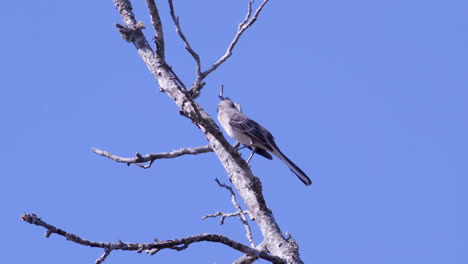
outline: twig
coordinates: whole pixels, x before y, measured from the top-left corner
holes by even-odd
[[[251,247],[255,246],[253,238],[251,229],[245,216],[244,211],[241,207],[239,203],[237,201],[236,196],[232,188],[232,187],[229,186],[223,183],[222,183],[216,178],[215,180],[220,187],[223,187],[227,189],[231,194],[231,201],[236,208],[240,220],[244,226],[246,230],[246,236],[250,243]]]
[[[219,99],[222,100],[226,99],[223,94],[224,94],[224,85],[222,84],[221,83],[220,92],[218,96]]]
[[[96,260],[96,264],[100,264],[105,261],[105,260],[110,254],[112,250],[113,249],[105,249],[105,252]]]
[[[204,153],[213,152],[212,148],[208,145],[194,148],[184,148],[170,152],[157,153],[153,153],[142,156],[140,153],[136,153],[135,157],[131,158],[127,158],[118,156],[110,153],[110,152],[102,150],[95,148],[91,149],[97,154],[108,158],[121,163],[127,163],[127,165],[134,164],[146,169],[151,167],[154,161],[158,159],[166,159],[175,158],[180,156],[189,154],[194,155]],[[146,163],[144,162],[148,162],[148,164],[144,165],[141,163]]]
[[[252,18],[250,18],[252,11],[252,7],[253,1],[249,1],[247,14],[244,20],[239,24],[237,33],[232,41],[228,47],[225,54],[207,70],[202,73],[203,78],[206,78],[209,74],[215,70],[230,57],[235,46],[242,35],[249,27],[253,25],[266,4],[270,0],[264,0],[259,6],[255,12]]]
[[[205,241],[221,243],[246,254],[264,259],[274,263],[284,263],[284,261],[280,258],[248,246],[233,240],[225,236],[216,234],[201,234],[182,238],[163,241],[159,241],[151,243],[126,243],[121,241],[115,242],[100,242],[87,240],[49,224],[44,221],[36,215],[26,213],[20,217],[23,221],[46,228],[48,233],[54,233],[64,237],[68,240],[81,245],[106,249],[106,252],[98,260],[106,258],[112,250],[122,250],[142,252],[144,249],[148,252],[155,249],[168,249],[183,250],[193,243]]]
[[[164,41],[163,28],[162,24],[156,4],[154,0],[146,0],[150,14],[152,24],[155,31],[155,35],[154,39],[156,46],[156,51],[161,58],[164,59],[165,57],[165,48]]]
[[[203,216],[202,219],[203,220],[205,220],[207,218],[215,218],[221,215],[220,224],[223,225],[226,218],[232,217],[239,216],[242,214],[248,214],[250,213],[246,210],[245,210],[241,212],[228,213],[224,213],[219,211],[213,214],[208,214]]]
[[[235,46],[243,33],[257,20],[258,16],[268,1],[269,0],[264,0],[257,9],[253,17],[251,19],[252,9],[252,5],[254,1],[253,0],[248,2],[248,6],[247,13],[243,21],[238,25],[238,29],[236,34],[234,38],[228,47],[225,54],[207,70],[198,75],[197,71],[197,79],[189,90],[191,96],[195,98],[199,96],[201,90],[205,83],[201,81],[207,77],[210,73],[214,71],[230,57]]]
[[[203,79],[201,72],[201,64],[200,57],[192,48],[189,42],[183,33],[180,26],[179,18],[175,14],[173,2],[172,0],[168,0],[170,10],[170,14],[173,21],[176,27],[176,31],[180,37],[183,41],[185,45],[186,50],[191,54],[196,63],[196,73],[197,77],[195,83],[196,85],[200,84],[202,79]]]

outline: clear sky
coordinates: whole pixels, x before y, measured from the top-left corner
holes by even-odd
[[[241,104],[245,113],[272,131],[281,149],[313,179],[313,185],[307,188],[277,159],[270,161],[257,157],[251,162],[253,172],[262,179],[266,199],[283,231],[290,232],[300,245],[302,259],[307,263],[381,263],[468,263],[467,195],[468,157],[468,2],[463,0],[434,1],[430,0],[368,0],[346,1],[270,1],[255,25],[242,38],[231,59],[208,78],[199,103],[215,118],[219,85],[224,84],[226,94]],[[3,263],[93,263],[103,250],[76,245],[56,235],[44,239],[44,229],[22,222],[19,216],[25,212],[36,213],[46,221],[90,240],[105,241],[150,242],[155,238],[163,240],[208,232],[224,234],[247,244],[241,223],[231,218],[221,227],[216,220],[199,220],[204,214],[234,211],[228,193],[216,185],[215,178],[228,182],[225,172],[213,153],[158,161],[148,170],[116,163],[94,154],[90,148],[95,147],[123,156],[168,151],[207,144],[203,134],[187,119],[179,115],[177,107],[165,94],[158,92],[158,85],[138,56],[134,47],[121,39],[113,24],[121,20],[111,1],[6,1],[2,3],[0,55],[0,89],[2,183],[0,187],[2,237],[0,244]],[[205,69],[223,54],[246,10],[246,1],[174,1],[185,33],[200,56]],[[217,244],[199,243],[181,252],[163,251],[154,256],[129,252],[113,252],[106,263],[228,263],[242,255]],[[167,1],[157,1],[165,24],[167,60],[188,85],[194,80],[195,64],[175,34],[167,12]],[[149,39],[154,35],[144,1],[134,1],[137,18],[148,26],[145,33]],[[258,244],[261,239],[256,229],[254,239]]]

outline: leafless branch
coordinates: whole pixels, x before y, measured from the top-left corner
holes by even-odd
[[[218,94],[218,98],[221,100],[224,100],[225,99],[224,94],[224,86],[225,85],[221,84],[219,96]]]
[[[179,17],[176,16],[175,13],[173,2],[172,0],[168,0],[170,10],[170,14],[173,21],[176,27],[176,31],[180,37],[183,41],[185,45],[186,50],[191,54],[196,63],[196,73],[197,77],[195,83],[196,84],[202,83],[201,82],[202,78],[201,69],[201,65],[200,56],[194,51],[189,42],[182,31],[180,26]]]
[[[150,14],[152,24],[155,31],[155,35],[154,39],[156,46],[156,51],[163,60],[165,57],[165,48],[164,41],[163,28],[158,9],[156,4],[154,0],[146,0]]]
[[[203,78],[206,78],[209,74],[215,70],[230,57],[235,46],[242,35],[248,28],[254,24],[258,17],[260,13],[269,0],[263,0],[263,1],[256,10],[253,16],[250,18],[252,11],[252,7],[253,1],[249,1],[248,6],[247,14],[244,20],[239,24],[237,33],[232,41],[228,47],[225,54],[207,70],[202,73]]]
[[[162,22],[159,13],[157,6],[154,0],[146,0],[150,14],[152,24],[155,31],[155,35],[154,39],[156,46],[156,51],[161,59],[165,61],[165,46]],[[186,90],[188,90],[183,82],[173,70],[172,67],[166,64],[167,67],[177,82]]]
[[[200,74],[199,75],[197,71],[197,79],[189,90],[192,97],[194,98],[198,97],[199,94],[205,83],[201,81],[208,76],[212,72],[215,70],[230,57],[235,46],[243,33],[257,20],[258,16],[268,1],[269,0],[264,0],[259,6],[256,11],[253,17],[251,19],[252,11],[252,6],[254,2],[253,0],[248,2],[248,6],[247,13],[243,21],[239,24],[238,28],[237,33],[232,41],[228,47],[226,53],[216,62],[209,69],[205,71]]]
[[[246,255],[245,255],[233,262],[233,264],[250,264],[254,262],[259,258],[257,257]],[[264,240],[262,243],[261,243],[257,246],[254,248],[260,251],[267,251],[268,253],[267,244]]]
[[[136,153],[135,157],[131,158],[127,158],[118,156],[110,153],[110,152],[94,148],[91,149],[97,154],[108,158],[121,163],[127,163],[128,167],[131,164],[135,164],[145,169],[150,168],[154,161],[158,159],[166,159],[175,158],[180,156],[189,154],[191,155],[195,155],[203,153],[213,152],[212,148],[208,145],[194,148],[184,148],[170,152],[156,153],[147,154],[143,156],[139,153]],[[147,162],[149,163],[145,165],[141,164]]]
[[[221,215],[220,224],[223,225],[226,218],[238,216],[242,214],[248,214],[250,213],[246,210],[245,210],[241,212],[228,213],[224,213],[219,211],[213,214],[208,214],[203,216],[202,219],[203,220],[205,220],[207,218],[215,218]]]
[[[48,233],[54,233],[64,237],[68,240],[78,244],[93,247],[102,248],[107,251],[96,261],[102,261],[109,255],[112,250],[124,250],[141,252],[145,249],[148,253],[154,249],[168,249],[183,250],[193,243],[205,241],[221,243],[248,255],[258,257],[269,261],[273,263],[285,263],[281,258],[269,254],[263,251],[260,251],[233,240],[225,236],[216,234],[201,234],[188,237],[163,241],[159,241],[151,243],[126,243],[121,241],[115,242],[100,242],[84,239],[72,233],[65,231],[47,223],[34,214],[25,213],[21,217],[23,221],[46,228]]]
[[[224,188],[228,190],[231,194],[231,201],[236,208],[240,220],[244,226],[246,230],[246,236],[249,241],[251,246],[253,247],[255,246],[253,238],[251,229],[245,216],[244,211],[241,207],[237,200],[236,196],[232,188],[232,187],[220,182],[217,178],[215,180],[219,186]]]
[[[100,264],[105,261],[105,260],[110,254],[112,250],[113,249],[105,249],[105,252],[96,260],[96,264]]]
[[[272,212],[268,207],[263,195],[261,181],[254,175],[249,167],[239,154],[229,143],[220,131],[218,126],[211,116],[187,93],[183,91],[157,53],[153,52],[151,47],[141,30],[138,29],[138,25],[129,0],[113,0],[114,3],[123,20],[123,25],[119,31],[124,39],[131,42],[135,47],[139,55],[159,84],[161,91],[165,92],[174,102],[179,108],[179,112],[190,119],[201,131],[205,136],[210,145],[228,174],[230,180],[233,184],[246,205],[249,211],[254,217],[263,236],[267,248],[270,253],[283,259],[288,263],[295,263],[299,264],[303,263],[299,255],[299,250],[297,246],[284,238],[283,234]]]

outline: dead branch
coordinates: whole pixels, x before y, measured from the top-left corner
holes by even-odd
[[[179,108],[180,113],[189,118],[203,133],[228,174],[231,181],[243,199],[249,211],[255,219],[264,238],[270,253],[283,259],[288,263],[303,263],[300,258],[297,245],[293,244],[286,240],[282,233],[280,228],[275,219],[272,212],[268,207],[263,196],[261,183],[259,179],[255,177],[249,167],[239,154],[229,143],[220,131],[218,126],[207,112],[184,91],[173,78],[170,72],[162,61],[158,54],[153,52],[146,38],[140,30],[135,30],[137,23],[134,16],[130,2],[127,0],[113,0],[115,5],[121,16],[124,23],[124,28],[131,31],[131,41],[137,50],[140,56],[147,66],[149,70],[157,80],[162,91],[166,93],[176,104]],[[261,9],[257,9],[257,12],[254,14],[255,20]],[[267,0],[263,1],[261,7],[263,7]],[[245,28],[249,22],[242,27]]]
[[[200,92],[204,85],[202,81],[204,79],[211,73],[214,71],[230,57],[234,48],[242,35],[248,28],[254,24],[258,17],[258,16],[263,9],[266,4],[269,0],[265,0],[260,4],[255,13],[251,19],[252,9],[252,5],[254,1],[253,0],[248,2],[248,7],[246,16],[243,21],[239,24],[237,32],[234,38],[231,42],[227,49],[225,54],[208,69],[199,75],[197,71],[197,79],[196,81],[189,90],[189,91],[193,98],[199,97]]]
[[[130,164],[134,164],[146,169],[151,167],[154,161],[158,159],[168,159],[175,158],[179,157],[183,155],[195,155],[203,153],[213,152],[212,148],[208,145],[194,148],[184,148],[170,152],[156,153],[147,154],[143,156],[139,153],[136,153],[135,157],[131,158],[127,158],[118,156],[110,153],[110,152],[94,148],[91,149],[97,154],[108,158],[121,163],[125,163],[129,166]],[[148,164],[144,165],[141,163],[145,163],[148,162]]]
[[[170,14],[173,21],[176,27],[176,31],[180,37],[183,41],[185,45],[186,50],[191,54],[196,63],[196,76],[197,74],[196,80],[194,85],[199,85],[200,82],[201,84],[202,77],[203,79],[201,72],[201,65],[200,56],[194,51],[189,42],[183,33],[180,26],[179,17],[176,16],[175,13],[173,2],[172,0],[168,0],[170,10]]]
[[[237,43],[244,32],[255,23],[260,13],[269,0],[264,0],[259,6],[255,12],[252,18],[250,18],[252,11],[252,7],[253,1],[249,1],[248,6],[247,14],[244,20],[239,24],[237,32],[234,38],[231,42],[227,49],[225,54],[217,61],[207,70],[202,73],[203,78],[205,78],[227,60],[232,54],[232,52]]]
[[[160,91],[164,92],[175,102],[183,116],[188,117],[201,131],[205,136],[212,151],[214,151],[228,174],[229,178],[246,204],[249,211],[255,219],[264,238],[265,248],[269,253],[252,248],[221,235],[213,234],[202,234],[195,236],[151,243],[97,242],[86,240],[48,224],[33,214],[26,214],[22,216],[23,220],[29,223],[45,227],[49,236],[54,233],[61,235],[76,243],[89,246],[112,250],[118,249],[123,250],[133,250],[139,252],[144,250],[183,249],[189,244],[202,241],[218,242],[240,251],[250,256],[258,257],[276,263],[303,263],[299,255],[297,244],[285,238],[271,211],[268,207],[263,196],[261,182],[252,172],[250,168],[240,155],[229,143],[220,131],[218,126],[208,113],[185,91],[175,79],[164,60],[158,53],[153,51],[142,31],[144,25],[136,20],[129,0],[112,0],[123,20],[123,25],[116,25],[123,39],[133,44],[150,71],[159,83]],[[240,36],[239,31],[227,52],[228,56],[220,59],[221,63],[216,63],[208,70],[207,75],[213,71],[230,56],[232,49]],[[252,18],[242,28],[242,32],[252,24],[265,4],[269,0],[264,0]]]
[[[113,249],[105,249],[105,252],[96,260],[96,264],[100,264],[105,261],[105,260],[110,254],[112,250]]]
[[[245,210],[241,212],[228,213],[224,213],[219,211],[213,214],[208,214],[203,216],[202,219],[203,220],[205,220],[207,218],[215,218],[221,215],[220,224],[223,225],[226,218],[240,216],[238,215],[244,214],[248,214],[250,213],[246,210]]]
[[[231,42],[227,49],[225,54],[217,61],[207,70],[201,73],[201,60],[199,55],[194,51],[189,42],[182,31],[180,24],[179,18],[175,14],[173,3],[173,0],[168,0],[170,9],[170,13],[173,21],[176,27],[176,31],[180,37],[183,41],[185,45],[186,50],[191,54],[196,63],[196,79],[194,83],[189,90],[190,94],[193,98],[197,98],[199,95],[201,90],[205,84],[203,81],[209,74],[215,70],[222,64],[230,57],[235,46],[242,35],[249,27],[253,25],[266,4],[270,0],[265,0],[260,4],[252,18],[252,6],[254,1],[248,1],[248,7],[246,16],[242,22],[238,25],[238,29],[236,34],[234,38]]]
[[[156,47],[156,51],[161,58],[164,59],[165,57],[165,48],[164,41],[163,28],[161,20],[159,14],[159,12],[154,0],[146,0],[150,15],[152,24],[155,31],[155,35],[154,39]]]
[[[271,255],[263,251],[260,251],[233,240],[225,236],[216,234],[201,234],[188,237],[163,241],[158,241],[151,243],[126,243],[121,241],[115,242],[100,242],[84,239],[72,233],[65,231],[45,222],[35,214],[30,214],[26,213],[20,217],[24,221],[34,225],[41,226],[47,229],[46,236],[49,236],[54,233],[64,237],[68,240],[78,244],[93,247],[101,248],[105,249],[105,253],[99,257],[96,263],[101,263],[110,254],[112,250],[122,250],[142,252],[144,250],[150,253],[150,251],[155,249],[159,250],[166,249],[182,250],[187,248],[189,244],[205,241],[221,243],[246,254],[250,256],[258,257],[269,261],[273,263],[285,263],[279,258]]]
[[[245,255],[233,262],[233,264],[250,264],[254,262],[259,258],[257,257],[246,255]],[[256,246],[255,248],[260,251],[265,251],[267,250],[267,246],[265,242],[265,241]]]
[[[236,196],[232,188],[232,187],[220,182],[217,178],[215,180],[219,186],[224,188],[228,190],[230,192],[231,196],[231,201],[236,208],[240,220],[244,226],[246,230],[246,236],[249,241],[251,246],[253,247],[255,246],[253,238],[251,229],[245,216],[244,211],[241,207],[237,200]]]

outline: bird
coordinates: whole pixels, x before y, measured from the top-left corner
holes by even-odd
[[[289,168],[304,184],[308,186],[312,184],[310,178],[279,149],[272,134],[265,128],[239,111],[234,102],[228,98],[223,98],[218,105],[218,119],[221,125],[228,135],[253,151],[247,161],[249,163],[254,154],[257,153],[269,159],[273,159],[270,153],[277,157],[286,164]]]

